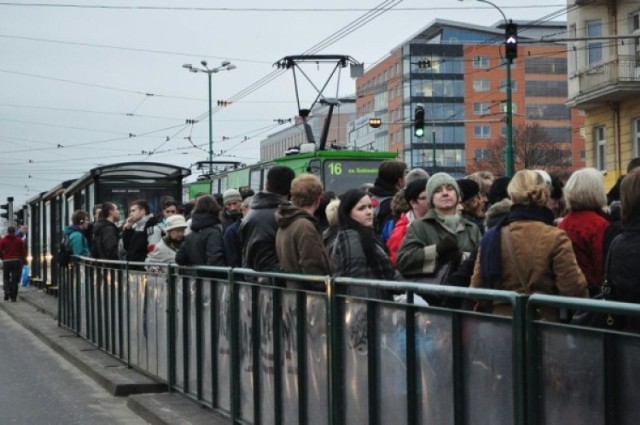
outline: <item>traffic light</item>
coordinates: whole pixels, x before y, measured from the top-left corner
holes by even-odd
[[[505,55],[507,59],[515,59],[517,56],[517,40],[518,36],[517,31],[517,25],[511,21],[505,26]]]
[[[7,203],[5,204],[0,205],[0,210],[6,210],[6,212],[4,212],[0,213],[0,217],[4,218],[8,221],[10,225],[13,224],[14,219],[13,208],[13,197],[8,197],[7,199]]]
[[[15,212],[15,224],[18,225],[24,225],[25,223],[25,218],[26,206],[20,209]]]
[[[424,117],[425,113],[424,108],[421,104],[415,107],[414,124],[414,135],[419,138],[424,137]]]

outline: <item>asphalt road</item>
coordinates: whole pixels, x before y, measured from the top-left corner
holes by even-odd
[[[89,378],[17,323],[4,312],[0,311],[0,424],[61,425],[81,424],[102,425],[139,425],[148,424],[137,416],[126,407],[126,398],[113,397]]]

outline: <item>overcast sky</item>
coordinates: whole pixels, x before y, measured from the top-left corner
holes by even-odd
[[[306,53],[349,55],[368,66],[384,57],[389,51],[437,18],[487,25],[502,19],[496,9],[473,0],[432,2],[417,0],[233,1],[89,0],[0,1],[0,202],[4,203],[7,196],[14,196],[17,205],[67,179],[77,178],[93,167],[117,162],[138,161],[165,162],[187,167],[208,157],[207,74],[192,74],[181,67],[186,63],[198,65],[203,58],[214,66],[229,59],[238,69],[213,75],[213,125],[214,153],[250,164],[259,160],[259,140],[281,128],[273,120],[293,117],[297,112],[292,72],[274,74],[273,63],[284,56]],[[564,20],[565,2],[545,0],[540,4],[531,0],[495,0],[510,19],[533,20],[553,15],[554,20]],[[348,67],[325,94],[329,97],[348,95],[355,92],[355,81],[349,78]],[[331,68],[313,65],[304,68],[317,86],[323,85]],[[318,50],[318,45],[363,15],[370,21],[344,32],[326,47]],[[309,106],[314,94],[310,85],[304,84],[301,97],[304,106]],[[234,98],[239,100],[224,109],[216,108],[216,101]],[[390,10],[375,17],[370,9],[393,6]],[[276,78],[265,84],[254,85],[265,77]],[[186,119],[199,119],[196,125],[185,125]]]

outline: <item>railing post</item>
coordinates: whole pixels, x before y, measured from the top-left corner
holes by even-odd
[[[282,307],[282,292],[280,288],[272,285],[270,288],[272,300],[272,318],[273,340],[272,340],[274,384],[274,422],[278,424],[283,422],[282,410],[283,396],[282,391],[283,387],[282,383],[284,378],[283,375],[285,371],[283,367],[282,344],[282,328],[283,324],[282,317],[283,312]]]
[[[240,414],[241,401],[240,396],[240,370],[241,366],[240,349],[240,342],[239,323],[240,319],[239,298],[239,292],[235,273],[231,270],[229,271],[230,295],[230,313],[228,317],[227,328],[229,332],[230,351],[231,357],[230,361],[231,371],[230,387],[231,395],[230,400],[231,418],[231,423],[236,424]]]
[[[173,391],[176,380],[176,339],[176,334],[175,330],[176,322],[176,304],[175,293],[176,281],[179,270],[178,266],[170,265],[167,271],[168,275],[167,284],[167,311],[166,309],[167,319],[166,321],[167,325],[167,381],[169,392]]]
[[[196,355],[196,395],[199,402],[203,399],[203,349],[203,320],[202,301],[203,297],[202,295],[203,289],[202,287],[204,282],[201,276],[195,279],[195,296],[193,302],[195,309],[195,327],[194,334]]]
[[[327,340],[328,362],[329,390],[328,400],[329,416],[329,425],[340,425],[343,421],[343,410],[344,395],[342,389],[342,368],[340,334],[340,311],[338,299],[336,292],[336,281],[332,278],[327,280],[328,309],[327,320],[327,328],[328,336]]]
[[[527,376],[531,374],[530,368],[535,367],[527,362],[527,351],[526,347],[527,339],[527,304],[528,296],[523,296],[517,295],[514,299],[512,310],[513,315],[512,320],[512,350],[513,396],[514,404],[513,408],[514,420],[514,425],[527,425]]]

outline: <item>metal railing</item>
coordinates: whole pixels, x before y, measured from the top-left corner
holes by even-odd
[[[169,388],[228,415],[233,424],[529,424],[556,423],[557,414],[575,405],[584,407],[586,414],[598,401],[569,391],[554,390],[552,374],[593,367],[590,351],[596,340],[609,341],[611,332],[540,321],[532,313],[534,306],[581,308],[622,308],[618,304],[568,298],[518,295],[512,292],[426,285],[408,282],[392,282],[255,272],[243,269],[134,264],[81,258],[65,273],[60,290],[60,323],[124,362],[168,384]],[[462,309],[393,302],[385,296],[391,292],[425,296],[473,301],[483,300],[508,306],[509,315],[501,316]],[[615,376],[604,361],[600,373],[608,393],[617,394],[620,372],[630,373],[624,383],[633,392],[634,355],[640,348],[640,342],[634,335],[615,335],[629,344],[625,366],[616,366]],[[573,365],[564,337],[587,341]],[[624,424],[633,422],[624,413],[626,420],[588,420],[568,423]],[[587,374],[581,377],[571,385],[592,385]],[[640,315],[640,306],[624,304],[625,310]],[[601,360],[616,354],[605,350]]]

